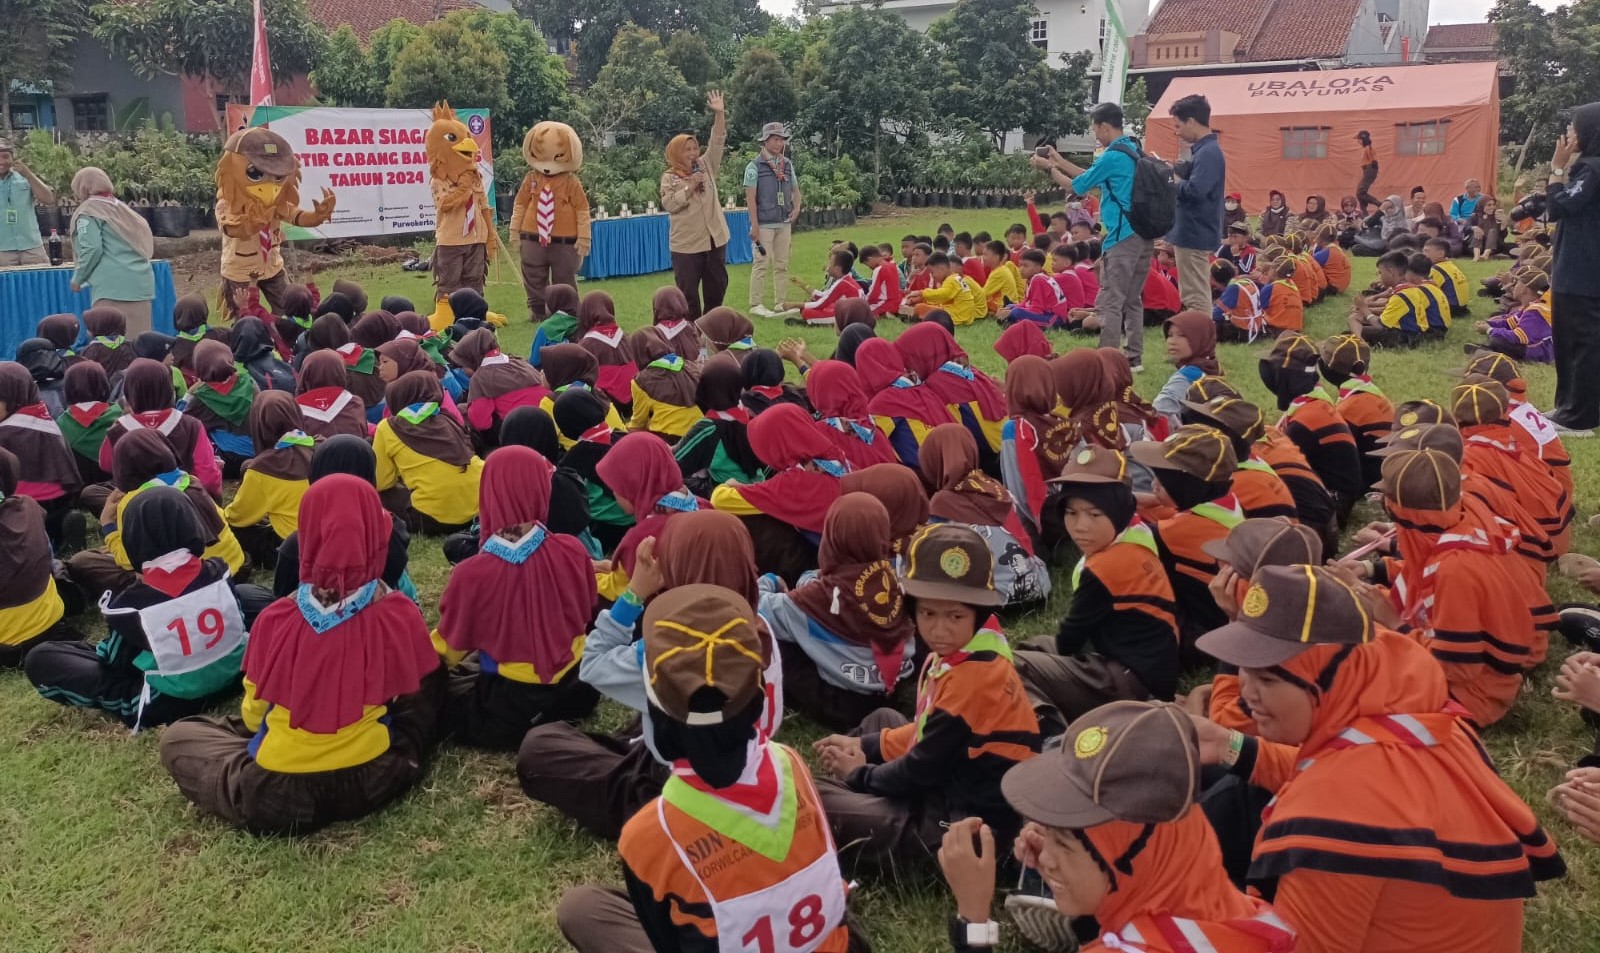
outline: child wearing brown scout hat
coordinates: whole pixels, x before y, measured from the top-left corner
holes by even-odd
[[[1002,785],[1005,798],[1027,822],[1016,848],[1018,858],[1040,873],[1053,896],[1053,909],[1065,917],[1094,916],[1100,937],[1080,948],[1085,951],[1138,950],[1153,953],[1281,953],[1295,948],[1295,933],[1264,901],[1244,895],[1227,880],[1216,836],[1196,802],[1199,793],[1201,752],[1192,720],[1174,705],[1122,700],[1091,710],[1067,728],[1061,747],[1008,771]],[[957,951],[979,946],[985,934],[998,934],[987,921],[993,892],[992,835],[973,818],[952,826],[939,856],[956,897],[958,913],[950,928]]]
[[[1334,497],[1340,526],[1344,526],[1356,501],[1362,498],[1370,484],[1363,482],[1362,463],[1355,436],[1348,423],[1340,416],[1333,398],[1319,385],[1318,376],[1319,348],[1303,334],[1284,334],[1278,338],[1271,350],[1261,358],[1259,365],[1261,379],[1277,397],[1279,409],[1284,412],[1276,428],[1294,442],[1324,485]]]
[[[991,614],[1004,600],[995,587],[992,555],[982,537],[968,526],[935,523],[918,532],[907,549],[900,588],[913,600],[918,632],[930,650],[919,679],[915,722],[886,707],[875,712],[850,734],[828,736],[814,745],[825,768],[834,778],[819,786],[823,802],[838,843],[856,845],[856,861],[885,867],[895,862],[927,861],[942,838],[941,822],[977,815],[1007,844],[1017,831],[1016,818],[1000,794],[1000,777],[1014,764],[1032,757],[1039,747],[1038,723],[1012,662],[1013,651]]]
[[[1137,515],[1126,456],[1114,449],[1084,446],[1070,456],[1060,477],[1051,481],[1060,488],[1046,512],[1061,524],[1082,555],[1073,571],[1072,603],[1049,650],[1020,650],[1013,659],[1046,736],[1059,734],[1072,719],[1099,704],[1122,699],[1171,699],[1177,687],[1178,645],[1173,589],[1160,559],[1154,533]]]
[[[1241,669],[1242,690],[1262,733],[1259,741],[1205,720],[1196,721],[1202,758],[1277,794],[1255,840],[1252,882],[1276,879],[1275,910],[1300,936],[1301,950],[1394,953],[1426,949],[1493,953],[1520,948],[1524,902],[1539,881],[1563,875],[1564,862],[1532,813],[1495,772],[1476,739],[1449,706],[1449,685],[1428,651],[1413,638],[1377,626],[1365,595],[1334,572],[1310,566],[1264,567],[1253,579],[1237,621],[1201,638],[1200,649]],[[1421,450],[1397,473],[1402,455],[1385,462],[1385,476],[1403,491],[1439,478],[1449,461]],[[1470,592],[1451,594],[1472,603]]]
[[[1391,430],[1395,410],[1392,403],[1375,384],[1370,375],[1371,347],[1361,336],[1345,334],[1328,338],[1320,343],[1318,365],[1325,380],[1337,387],[1337,403],[1334,408],[1351,430],[1362,457],[1362,474],[1364,482],[1369,486],[1377,482],[1381,475],[1379,462],[1368,456]]]
[[[1574,514],[1571,494],[1556,476],[1553,468],[1538,456],[1536,449],[1527,444],[1508,420],[1509,394],[1503,385],[1489,378],[1471,374],[1451,391],[1451,411],[1465,439],[1462,469],[1481,474],[1514,494],[1552,541],[1554,553],[1559,556],[1570,549],[1570,527]]]
[[[557,922],[568,941],[582,953],[750,948],[842,953],[852,946],[846,925],[846,889],[821,803],[805,764],[795,751],[768,741],[763,730],[765,651],[756,613],[742,595],[717,586],[687,585],[665,592],[651,602],[643,616],[643,676],[649,701],[645,729],[658,756],[673,766],[660,796],[645,805],[624,827],[619,844],[627,890],[587,886],[568,891],[558,906]]]
[[[1155,472],[1158,500],[1178,511],[1155,525],[1154,532],[1162,563],[1171,582],[1181,644],[1191,648],[1196,637],[1225,621],[1208,588],[1218,569],[1217,561],[1203,550],[1204,543],[1221,538],[1246,518],[1230,486],[1238,462],[1230,438],[1219,430],[1201,425],[1184,425],[1162,442],[1140,441],[1129,447],[1129,457]]]

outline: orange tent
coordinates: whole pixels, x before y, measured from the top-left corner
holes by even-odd
[[[1267,205],[1270,190],[1284,191],[1289,208],[1299,212],[1310,195],[1323,195],[1330,210],[1337,211],[1341,197],[1354,195],[1361,176],[1361,147],[1354,136],[1363,129],[1371,134],[1380,169],[1371,193],[1381,200],[1394,193],[1405,199],[1418,184],[1447,209],[1467,178],[1477,177],[1491,193],[1495,188],[1499,131],[1498,65],[1491,62],[1174,78],[1146,123],[1147,149],[1166,158],[1181,155],[1169,108],[1177,99],[1196,93],[1206,96],[1212,108],[1212,122],[1227,160],[1226,192],[1242,194],[1246,210],[1256,215]]]

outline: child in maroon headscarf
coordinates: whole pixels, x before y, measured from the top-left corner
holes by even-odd
[[[855,365],[862,382],[870,394],[868,410],[880,430],[886,434],[900,462],[912,468],[918,465],[920,445],[933,427],[955,420],[952,412],[929,386],[910,378],[903,361],[892,343],[883,339],[873,338],[863,342],[855,354]]]
[[[466,745],[515,751],[533,722],[585,718],[598,700],[598,693],[578,678],[577,665],[594,611],[597,593],[588,553],[575,538],[550,532],[547,525],[553,467],[533,449],[508,445],[491,452],[485,464],[479,491],[479,552],[455,566],[440,601],[440,617],[433,644],[448,665],[457,665],[470,653],[477,652],[477,671],[452,675],[441,717],[441,730]]]
[[[0,362],[0,447],[15,454],[21,466],[21,478],[16,492],[32,498],[47,511],[51,539],[60,543],[64,518],[77,498],[82,485],[78,467],[59,427],[40,398],[37,385],[26,368],[14,362]]]
[[[307,833],[332,823],[366,816],[408,791],[421,778],[434,732],[439,663],[418,606],[381,582],[392,525],[370,483],[341,473],[315,483],[304,497],[300,535],[301,586],[295,596],[277,600],[255,621],[245,653],[242,720],[195,717],[173,724],[162,737],[161,759],[182,793],[202,810],[255,834]]]
[[[811,416],[795,404],[776,404],[754,419],[747,430],[752,449],[773,474],[765,481],[749,485],[724,484],[713,490],[711,507],[741,517],[754,540],[758,567],[794,585],[802,572],[815,566],[815,548],[820,541],[825,514],[840,492],[839,481],[849,467],[837,458],[835,445],[818,431]]]
[[[367,439],[372,428],[367,424],[365,403],[347,388],[347,377],[344,363],[335,351],[323,350],[307,354],[300,370],[296,399],[301,415],[301,429],[314,437],[330,438],[341,433]]]
[[[819,418],[815,426],[835,445],[838,456],[854,470],[882,463],[892,463],[898,460],[892,446],[870,415],[868,396],[856,369],[839,360],[824,360],[810,367],[806,377],[806,393]]]
[[[979,448],[985,471],[996,470],[997,455],[1001,445],[1001,430],[1008,415],[1005,397],[998,384],[982,372],[972,368],[967,353],[957,345],[952,334],[937,324],[925,322],[908,329],[894,343],[908,369],[949,407],[951,413],[973,436]]]
[[[686,362],[696,362],[701,359],[703,346],[700,333],[695,322],[690,317],[690,305],[685,295],[676,287],[667,286],[656,290],[652,300],[653,325],[656,331],[671,350]]]
[[[634,524],[622,538],[611,559],[599,564],[597,582],[601,596],[614,601],[627,586],[635,567],[635,552],[644,540],[659,535],[669,518],[677,514],[706,508],[706,504],[687,490],[680,470],[671,450],[660,437],[646,433],[634,433],[620,438],[594,467],[595,474],[614,497],[618,507],[634,519]]]
[[[631,382],[636,371],[631,351],[625,339],[626,335],[616,323],[614,302],[609,294],[596,291],[584,296],[579,306],[577,327],[575,332],[576,342],[595,357],[599,365],[597,386],[620,406],[619,411],[624,418],[631,415]]]
[[[912,620],[890,558],[893,541],[889,513],[877,499],[863,492],[842,495],[828,510],[818,560],[818,573],[791,591],[783,592],[771,576],[763,577],[759,611],[771,627],[784,659],[785,703],[829,729],[842,731],[852,727],[880,707],[895,707],[896,687],[911,684],[916,652]]]

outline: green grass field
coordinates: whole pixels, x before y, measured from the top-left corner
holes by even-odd
[[[301,839],[255,839],[195,814],[163,772],[156,757],[158,730],[131,737],[117,724],[41,701],[18,673],[0,677],[0,944],[5,953],[270,953],[504,953],[565,949],[554,925],[555,904],[563,888],[584,881],[621,882],[614,853],[544,807],[528,801],[516,785],[511,757],[442,748],[425,782],[406,799],[377,816]],[[1487,739],[1506,778],[1536,807],[1572,868],[1566,880],[1545,886],[1528,908],[1525,949],[1537,951],[1600,950],[1600,855],[1543,805],[1543,794],[1588,747],[1592,736],[1572,709],[1549,698],[1551,663],[1528,681],[1522,701]],[[936,879],[921,877],[901,883],[866,882],[851,901],[878,950],[899,953],[947,949],[945,924],[950,908]],[[1000,234],[1019,212],[941,212],[870,220],[849,229],[802,234],[794,244],[794,272],[816,283],[830,237],[897,244],[906,232],[931,233],[941,221]],[[1434,349],[1376,354],[1375,378],[1393,399],[1445,396],[1472,328],[1458,326],[1449,343]],[[384,293],[406,294],[420,304],[432,298],[428,276],[355,267],[317,276],[325,290],[336,276],[362,281],[375,303]],[[511,352],[523,353],[531,339],[520,286],[508,268],[489,293],[491,306],[513,318],[502,337]],[[649,322],[648,297],[669,275],[596,283],[614,296],[625,328]],[[1600,440],[1571,442],[1582,522],[1600,506]],[[412,572],[428,603],[435,602],[449,572],[435,538],[417,538],[412,545]],[[1266,401],[1254,367],[1259,347],[1225,346],[1221,355],[1226,368],[1252,399]],[[1067,601],[1065,572],[1048,607],[1007,621],[1015,636],[1051,632]],[[831,352],[833,332],[758,322],[758,341],[767,346],[798,332],[820,358]],[[962,330],[960,340],[980,367],[999,374],[992,323]],[[1348,302],[1334,299],[1311,310],[1307,331],[1320,337],[1343,329]],[[1167,376],[1158,332],[1151,332],[1140,390],[1152,396]],[[1548,367],[1527,370],[1534,402],[1547,407],[1555,383]],[[749,267],[734,268],[728,303],[744,307]],[[1597,535],[1585,525],[1577,533],[1577,549],[1597,553]],[[816,735],[796,718],[784,734],[792,744]],[[1582,598],[1568,583],[1553,583],[1558,602]],[[1373,275],[1369,259],[1356,262],[1358,283]],[[1497,269],[1467,266],[1474,280]],[[602,709],[600,722],[616,722],[616,709]]]

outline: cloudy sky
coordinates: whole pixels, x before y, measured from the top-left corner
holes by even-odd
[[[1482,21],[1487,10],[1492,6],[1493,0],[1431,0],[1429,17],[1431,23],[1457,23]],[[794,0],[760,0],[761,6],[773,14],[788,15],[795,10]],[[1560,4],[1560,0],[1534,0],[1541,6],[1552,9]]]

